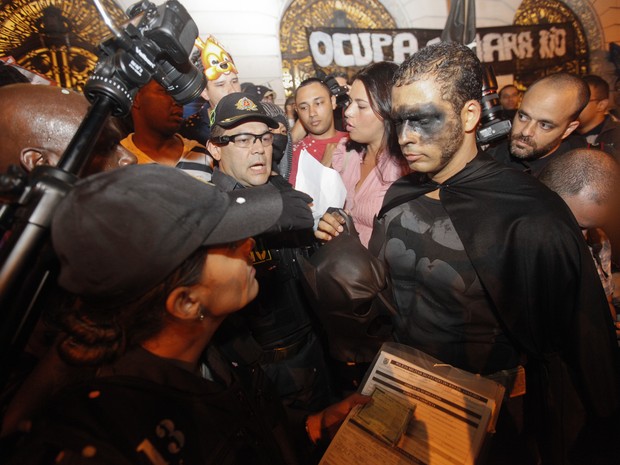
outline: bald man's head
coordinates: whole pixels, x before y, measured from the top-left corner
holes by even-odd
[[[598,227],[605,227],[615,215],[618,198],[618,186],[620,179],[620,165],[611,155],[596,149],[579,148],[572,150],[553,159],[545,166],[538,179],[561,196],[568,205],[583,230]]]
[[[14,84],[0,87],[0,99],[2,106],[0,117],[0,172],[5,172],[10,164],[20,165],[28,171],[39,165],[56,165],[71,140],[77,131],[89,108],[89,104],[84,96],[76,92],[52,86],[25,84]],[[111,169],[128,164],[136,164],[135,157],[118,144],[125,135],[114,118],[109,118],[93,150],[91,161],[84,174]]]
[[[513,157],[526,160],[533,160],[545,157],[556,151],[561,144],[579,125],[578,117],[580,113],[587,104],[590,97],[590,92],[588,86],[580,77],[566,73],[556,73],[540,79],[530,86],[523,96],[522,101],[513,121],[510,138],[510,152]]]

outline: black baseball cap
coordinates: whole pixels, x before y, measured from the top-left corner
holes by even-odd
[[[215,108],[213,114],[212,125],[217,125],[227,129],[234,127],[249,121],[259,121],[264,123],[271,128],[275,130],[279,126],[277,122],[267,114],[256,95],[252,95],[247,93],[237,92],[226,95],[222,98]]]
[[[126,304],[136,299],[160,283],[199,247],[229,243],[262,233],[276,223],[282,211],[282,200],[278,190],[268,185],[225,193],[213,185],[194,178],[179,169],[155,164],[129,166],[87,177],[79,181],[55,210],[51,228],[52,243],[61,264],[59,283],[64,289],[100,306]]]

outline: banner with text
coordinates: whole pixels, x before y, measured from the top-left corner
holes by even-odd
[[[420,29],[355,29],[333,28],[307,28],[309,47],[315,68],[360,68],[371,63],[385,60],[401,63],[408,57],[423,47],[440,41],[442,30]],[[539,25],[478,28],[476,36],[476,53],[483,63],[492,65],[496,75],[519,73],[560,65],[565,62],[576,59],[575,32],[570,23]]]

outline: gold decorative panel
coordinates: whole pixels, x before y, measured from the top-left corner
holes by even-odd
[[[97,61],[96,53],[99,44],[110,32],[93,3],[85,0],[68,1],[64,0],[4,0],[0,7],[0,56],[8,55],[13,56],[19,65],[43,75],[64,87],[82,90]],[[125,14],[112,0],[101,0],[109,14],[117,24],[123,24],[126,20]]]
[[[563,71],[580,75],[587,74],[589,55],[588,41],[582,23],[575,13],[564,3],[555,0],[524,0],[516,11],[514,25],[528,25],[558,23],[571,23],[575,33],[575,39],[576,59],[565,62],[563,65],[521,75],[517,69],[515,75],[515,82],[521,87],[527,87],[536,80],[550,74]]]
[[[294,0],[283,15],[280,28],[280,43],[283,65],[283,82],[287,95],[290,95],[296,86],[305,79],[315,75],[312,60],[308,50],[308,44],[306,28],[315,27],[380,29],[381,28],[395,28],[397,24],[379,0]],[[334,70],[325,69],[326,74]]]

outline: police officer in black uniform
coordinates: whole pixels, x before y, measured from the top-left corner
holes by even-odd
[[[0,462],[15,465],[76,465],[157,463],[180,464],[287,464],[312,463],[314,445],[329,440],[354,405],[367,403],[370,398],[358,394],[298,420],[285,416],[278,398],[260,369],[232,363],[210,342],[223,321],[253,299],[260,292],[250,254],[255,242],[251,237],[275,225],[283,212],[297,202],[268,186],[225,193],[174,168],[154,164],[133,166],[88,177],[78,182],[56,211],[51,228],[52,244],[62,264],[58,283],[77,300],[58,314],[64,331],[16,397],[24,421],[32,423],[29,434],[0,440]],[[59,390],[58,394],[45,402],[50,390]],[[44,409],[27,408],[33,401]],[[37,376],[39,368],[52,376]],[[307,222],[302,212],[296,221]]]
[[[294,415],[323,408],[331,401],[331,389],[321,341],[316,333],[311,309],[301,286],[297,255],[309,256],[315,245],[312,229],[299,230],[297,223],[310,212],[309,207],[300,206],[299,198],[306,198],[309,204],[312,199],[291,187],[285,179],[271,172],[271,161],[273,136],[269,129],[278,127],[277,122],[267,115],[257,98],[251,94],[233,93],[224,97],[215,109],[208,149],[218,164],[211,181],[225,192],[256,187],[269,183],[279,189],[283,195],[285,207],[277,227],[256,238],[257,244],[252,254],[260,288],[259,296],[233,318],[229,318],[218,334],[218,340],[225,355],[239,363],[258,363],[274,383],[284,403]]]

